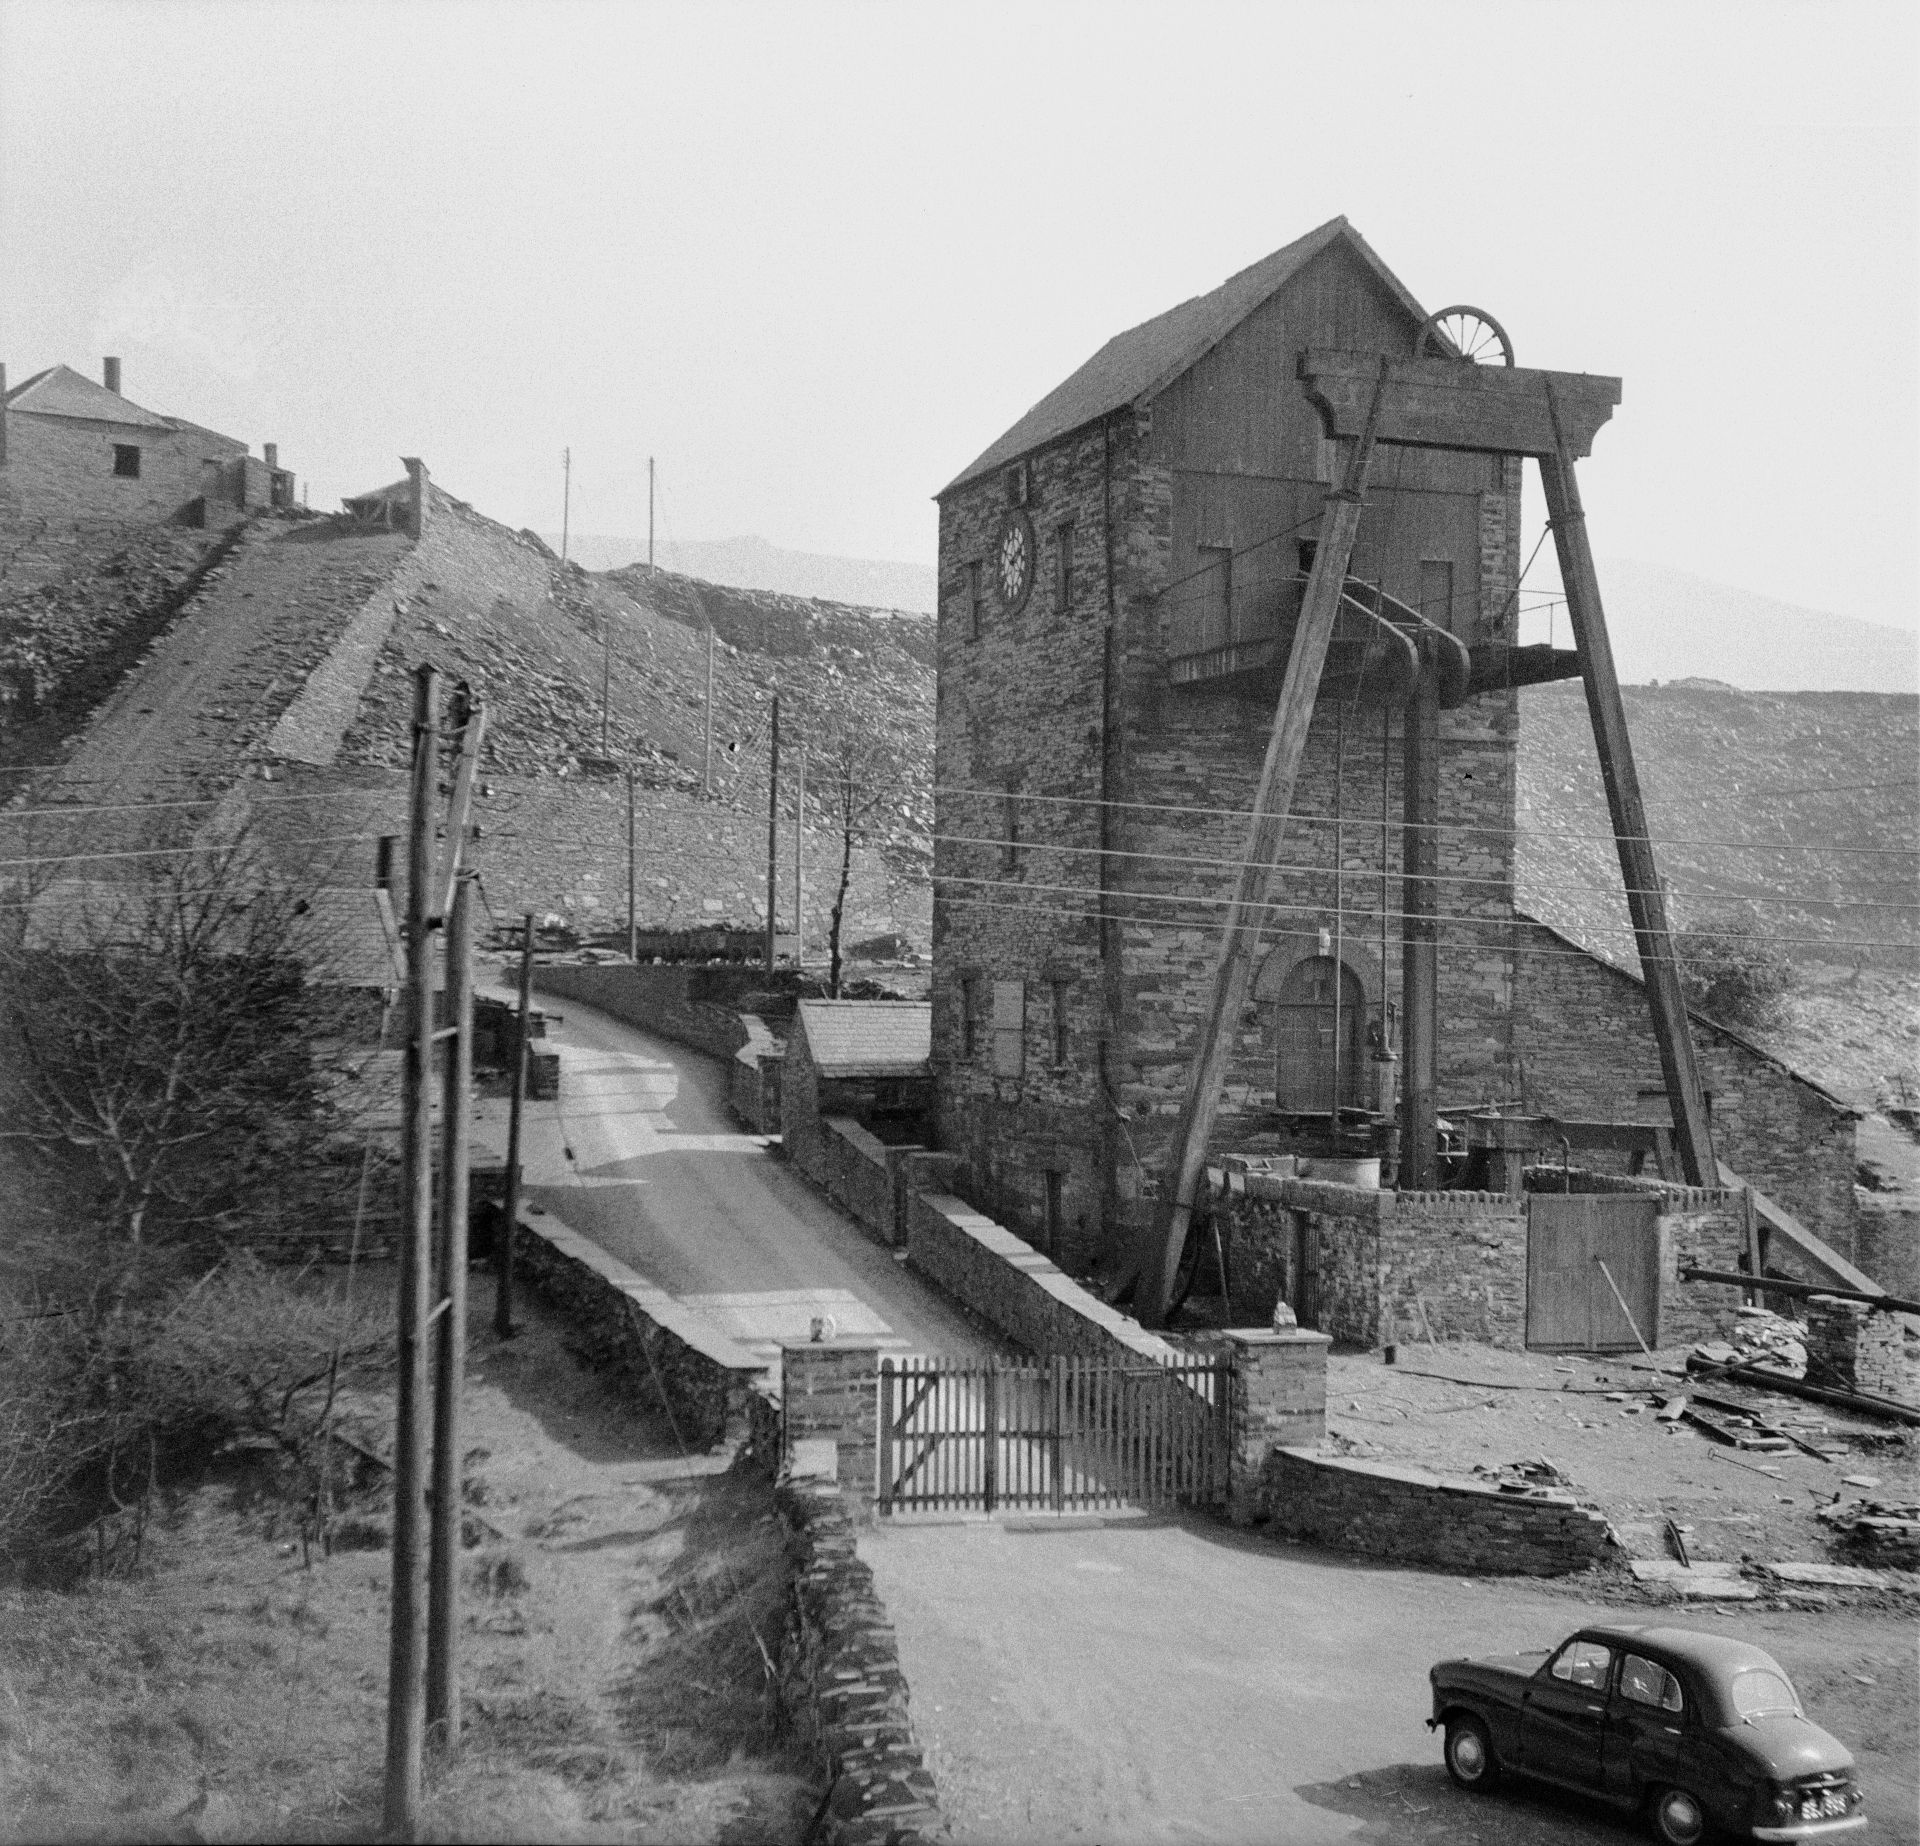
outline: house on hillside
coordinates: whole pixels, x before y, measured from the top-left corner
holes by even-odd
[[[940,490],[931,1071],[937,1146],[963,1156],[971,1200],[1068,1266],[1112,1257],[1148,1216],[1180,1111],[1335,455],[1298,368],[1306,347],[1399,357],[1461,355],[1356,230],[1337,218],[1202,295],[1112,339]],[[1619,1122],[1663,1121],[1667,1107],[1644,1004],[1630,981],[1513,911],[1517,688],[1579,673],[1572,651],[1517,646],[1520,457],[1385,446],[1377,455],[1284,841],[1282,898],[1268,919],[1210,1150],[1392,1155],[1397,1088],[1412,1026],[1425,1030],[1439,1111],[1552,1109]],[[1852,1112],[1747,1048],[1715,1041],[1721,1157],[1829,1233],[1852,1213]],[[1438,946],[1427,1016],[1410,1021],[1402,958],[1408,836],[1437,839]],[[1415,655],[1437,662],[1438,696],[1410,717]]]
[[[217,524],[248,510],[293,504],[294,477],[278,466],[277,445],[265,444],[263,459],[252,456],[246,443],[187,421],[148,410],[122,395],[120,360],[108,357],[99,384],[62,364],[40,371],[9,391],[0,366],[0,517],[34,520],[176,521],[192,525]]]

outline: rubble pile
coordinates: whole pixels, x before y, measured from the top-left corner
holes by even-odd
[[[1860,1498],[1837,1499],[1814,1514],[1816,1518],[1834,1530],[1835,1543],[1851,1551],[1871,1555],[1876,1563],[1898,1568],[1920,1568],[1920,1503]]]
[[[1569,1476],[1548,1458],[1542,1457],[1499,1464],[1474,1464],[1472,1474],[1503,1493],[1534,1498],[1562,1500],[1572,1497],[1574,1484]]]
[[[1797,1379],[1806,1377],[1807,1355],[1804,1330],[1799,1323],[1765,1309],[1743,1306],[1737,1310],[1735,1322],[1726,1339],[1699,1343],[1692,1348],[1689,1363],[1702,1367],[1749,1366]]]
[[[12,533],[0,551],[0,726],[12,760],[40,762],[68,730],[78,726],[171,619],[216,561],[223,534],[180,527],[132,524],[37,539],[36,529]]]
[[[414,666],[424,659],[469,685],[490,707],[485,767],[513,775],[590,779],[623,776],[630,766],[643,789],[698,793],[705,773],[707,625],[713,628],[713,793],[718,803],[745,813],[765,813],[772,695],[780,693],[782,780],[788,786],[801,748],[808,747],[809,823],[829,827],[820,753],[831,716],[856,727],[881,796],[868,835],[899,873],[924,880],[930,874],[932,813],[933,625],[929,618],[713,585],[637,566],[596,577],[459,505],[440,530],[458,529],[461,581],[427,581],[401,605],[347,740],[343,761],[402,768]]]

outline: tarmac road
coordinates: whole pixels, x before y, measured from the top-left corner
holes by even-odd
[[[869,1335],[886,1351],[976,1355],[994,1350],[989,1338],[771,1153],[764,1138],[739,1131],[725,1103],[725,1073],[715,1060],[640,1031],[588,1006],[566,1000],[545,1044],[561,1053],[560,1100],[527,1103],[523,1125],[523,1195],[707,1317],[741,1343],[774,1357],[781,1339],[806,1340],[814,1317],[830,1316],[840,1337]],[[475,1142],[504,1157],[508,1103],[489,1097],[474,1112]]]
[[[1912,1620],[1877,1612],[1803,1614],[1601,1607],[1568,1590],[1375,1567],[1251,1536],[1203,1521],[883,1521],[858,1542],[896,1627],[915,1723],[956,1841],[1362,1843],[1372,1846],[1624,1846],[1650,1837],[1639,1822],[1550,1791],[1511,1785],[1490,1796],[1466,1796],[1447,1781],[1428,1716],[1427,1668],[1438,1658],[1548,1646],[1587,1621],[1667,1622],[1743,1636],[1772,1651],[1794,1676],[1812,1713],[1854,1749],[1869,1796],[1872,1841],[1915,1840],[1915,1650]]]

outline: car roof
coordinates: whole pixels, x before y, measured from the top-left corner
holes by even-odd
[[[1583,1636],[1664,1653],[1671,1658],[1719,1676],[1753,1668],[1782,1672],[1777,1662],[1763,1650],[1747,1642],[1700,1631],[1659,1625],[1610,1624],[1585,1627],[1578,1632]]]

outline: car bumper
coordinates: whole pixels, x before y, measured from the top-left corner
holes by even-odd
[[[1862,1813],[1850,1816],[1788,1822],[1777,1825],[1759,1826],[1751,1829],[1751,1838],[1757,1841],[1798,1841],[1821,1838],[1861,1828],[1867,1824],[1867,1816]]]

